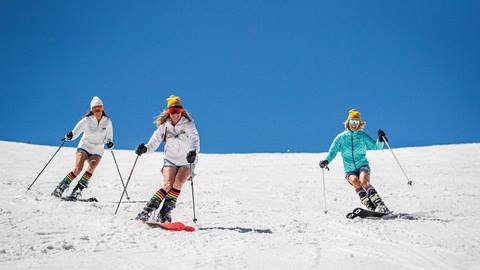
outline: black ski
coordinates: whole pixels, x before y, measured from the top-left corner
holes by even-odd
[[[349,219],[353,219],[357,217],[364,218],[381,218],[390,214],[392,213],[382,213],[368,210],[361,208],[356,208],[351,212],[349,213],[345,216]]]
[[[91,197],[86,199],[80,198],[77,199],[68,197],[60,197],[60,198],[65,201],[69,201],[76,202],[74,201],[85,202],[98,202],[98,201],[95,197]]]

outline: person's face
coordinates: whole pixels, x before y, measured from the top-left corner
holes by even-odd
[[[94,106],[92,109],[93,114],[98,118],[102,116],[104,110],[103,106],[99,105],[100,106]]]
[[[349,127],[351,131],[357,131],[355,130],[359,129],[360,125],[360,120],[356,119],[352,119],[347,123],[349,123]]]
[[[171,118],[174,122],[177,122],[181,117],[182,111],[183,113],[183,108],[180,106],[173,106],[169,108],[168,107],[168,112]]]

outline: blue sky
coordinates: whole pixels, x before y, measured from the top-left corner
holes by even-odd
[[[153,118],[165,108],[165,97],[171,94],[180,95],[186,108],[194,115],[202,140],[202,151],[213,153],[252,152],[325,152],[334,138],[343,128],[342,124],[350,107],[361,111],[367,123],[366,131],[375,137],[377,128],[384,128],[393,147],[473,142],[479,142],[480,90],[480,22],[478,1],[329,1],[206,1],[0,1],[0,85],[1,97],[0,139],[52,145],[57,145],[64,133],[68,132],[88,109],[91,96],[100,96],[113,120],[117,148],[132,149],[138,144],[147,141],[154,129]]]

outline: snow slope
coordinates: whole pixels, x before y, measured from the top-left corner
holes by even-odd
[[[480,269],[480,164],[478,156],[480,144],[470,144],[394,149],[415,185],[409,186],[388,150],[369,152],[368,156],[372,166],[372,182],[383,197],[390,209],[407,214],[412,219],[382,220],[346,220],[345,214],[360,205],[357,196],[344,179],[340,157],[335,160],[326,176],[328,214],[323,213],[322,180],[318,162],[326,154],[201,154],[195,180],[195,188],[199,228],[195,233],[165,231],[151,228],[131,219],[143,208],[143,203],[122,204],[118,215],[114,216],[115,205],[121,194],[121,184],[111,155],[108,150],[83,197],[95,196],[101,201],[97,203],[78,203],[64,202],[50,196],[54,186],[73,168],[75,148],[63,148],[30,191],[26,193],[26,188],[57,148],[8,142],[0,142],[0,269],[7,269],[164,269]],[[162,153],[140,156],[128,190],[132,200],[147,200],[161,185]],[[178,205],[173,214],[174,219],[192,225],[191,187],[188,183],[182,191]],[[133,151],[114,150],[125,179],[136,157]]]

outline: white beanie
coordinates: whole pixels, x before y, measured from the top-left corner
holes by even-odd
[[[103,102],[102,101],[98,96],[94,96],[91,101],[90,104],[91,109],[96,106],[103,106]]]

